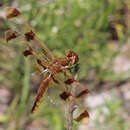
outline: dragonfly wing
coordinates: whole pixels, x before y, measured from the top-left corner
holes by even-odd
[[[76,96],[71,94],[67,89],[66,86],[66,84],[60,80],[57,76],[58,75],[54,75],[54,77],[57,81],[58,83],[61,87],[63,91],[60,95],[61,99],[63,99],[65,102],[68,98],[71,102],[72,100],[77,107],[77,109],[75,110],[77,110],[74,115],[73,118],[75,121],[85,124],[88,124],[89,120],[89,114],[85,108],[79,101],[78,99],[83,95],[86,93],[88,93],[87,89],[82,91],[77,95]]]
[[[6,9],[6,17],[8,20],[13,18],[17,18],[19,16],[20,19],[21,17],[22,25],[19,26],[19,27],[21,31],[24,35],[25,39],[30,42],[33,42],[39,46],[46,57],[51,61],[55,60],[54,59],[54,57],[51,52],[47,47],[36,35],[32,30],[32,29],[25,19],[24,17],[18,9],[9,7]]]

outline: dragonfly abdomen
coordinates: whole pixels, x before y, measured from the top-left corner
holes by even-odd
[[[50,73],[46,73],[43,78],[39,89],[38,90],[37,98],[36,99],[32,108],[31,113],[34,113],[37,109],[40,104],[40,103],[42,99],[42,98],[46,92],[51,82],[51,78]]]

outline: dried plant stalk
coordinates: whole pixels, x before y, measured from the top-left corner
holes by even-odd
[[[67,119],[66,117],[67,121],[67,129],[65,130],[72,130],[73,128],[73,114],[74,108],[74,104],[73,100],[68,100],[67,107],[66,106],[67,115]],[[75,93],[75,88],[76,88],[75,84],[72,84],[71,94],[74,95]],[[76,81],[77,77],[77,73],[74,78]]]

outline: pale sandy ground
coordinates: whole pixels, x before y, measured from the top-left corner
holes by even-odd
[[[105,115],[109,115],[110,114],[108,109],[106,105],[107,100],[108,101],[113,102],[115,98],[121,100],[122,102],[121,108],[119,108],[120,114],[117,116],[122,117],[129,125],[130,119],[130,85],[130,81],[129,81],[125,83],[118,88],[106,90],[106,91],[103,90],[102,92],[98,93],[91,93],[85,101],[85,105],[86,104],[89,106],[90,110],[90,122],[87,126],[85,125],[81,125],[79,126],[79,130],[114,130],[110,123],[106,127],[106,124],[104,127],[104,123],[103,123],[106,117],[104,115],[100,115],[99,112],[99,108],[107,114]],[[130,56],[126,55],[130,52],[130,37],[128,41],[121,50],[120,56],[119,54],[115,59],[115,64],[113,67],[114,72],[120,75],[123,74],[125,78],[126,77],[130,77]],[[96,129],[95,120],[97,120],[101,123],[100,124],[101,127],[97,128]],[[130,129],[130,127],[129,126],[128,130]]]

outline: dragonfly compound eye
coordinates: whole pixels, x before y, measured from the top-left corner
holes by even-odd
[[[72,51],[68,51],[66,55],[68,57],[72,57],[72,53],[74,53]]]
[[[73,64],[77,63],[79,59],[78,55],[74,52],[72,51],[68,51],[66,55],[68,58],[72,60],[72,64]]]

